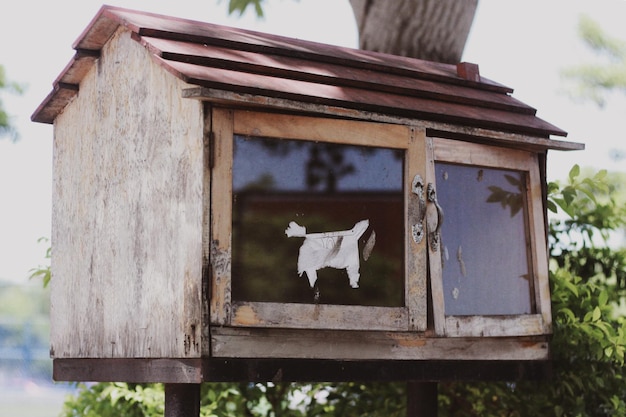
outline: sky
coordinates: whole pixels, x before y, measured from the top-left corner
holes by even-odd
[[[585,14],[599,22],[608,33],[626,41],[626,0],[479,0],[479,5],[462,60],[478,64],[482,76],[513,88],[513,96],[538,109],[538,116],[569,132],[567,140],[585,143],[586,151],[551,152],[548,159],[549,180],[564,178],[573,164],[602,169],[626,171],[626,160],[614,161],[608,157],[612,148],[626,150],[622,126],[626,107],[626,98],[616,95],[611,97],[603,110],[593,104],[576,102],[563,92],[564,86],[559,77],[562,69],[593,60],[594,56],[584,47],[576,32],[579,15]],[[46,263],[44,256],[48,243],[37,241],[50,236],[53,126],[30,122],[30,116],[51,90],[53,82],[73,56],[72,44],[95,15],[104,2],[93,0],[20,0],[0,12],[0,64],[4,66],[9,79],[25,86],[26,90],[22,96],[2,95],[4,106],[12,116],[20,136],[17,142],[0,138],[0,281],[26,283],[30,269]],[[267,0],[264,19],[260,20],[252,13],[228,16],[226,0],[108,0],[106,4],[147,11],[348,47],[358,47],[358,33],[348,0]]]

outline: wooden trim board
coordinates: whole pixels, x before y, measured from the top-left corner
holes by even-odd
[[[157,382],[193,384],[205,382],[346,382],[354,381],[367,382],[417,381],[499,381],[540,380],[549,378],[551,370],[551,361],[459,361],[455,360],[441,361],[397,361],[393,362],[377,360],[364,361],[266,359],[234,358],[202,359],[55,359],[53,363],[53,376],[55,381],[130,382],[138,383]]]

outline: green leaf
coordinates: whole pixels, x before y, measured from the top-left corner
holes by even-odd
[[[562,308],[558,311],[561,313],[565,315],[569,320],[569,321],[574,322],[576,321],[576,319],[575,315],[571,309],[567,308]]]
[[[571,182],[575,182],[576,176],[577,178],[580,174],[580,168],[578,164],[575,164],[571,169],[569,173],[569,178]]]
[[[602,290],[602,291],[598,297],[598,302],[600,306],[604,306],[607,304],[609,295],[608,296],[608,292],[606,290]]]
[[[592,321],[598,321],[601,317],[601,312],[600,308],[596,306],[594,310],[593,309]]]
[[[571,205],[576,195],[576,190],[575,188],[571,186],[566,186],[562,191],[563,198],[568,206]]]
[[[563,283],[564,286],[572,293],[577,297],[579,296],[579,290],[577,286],[575,284],[568,280],[564,280]]]
[[[550,182],[549,182],[547,186],[547,190],[548,194],[553,194],[557,192],[560,188],[559,184],[556,182],[552,182],[554,181]]]
[[[554,413],[556,417],[560,417],[563,416],[564,412],[563,406],[557,405],[555,406],[554,407]]]
[[[557,210],[557,205],[551,200],[547,200],[547,206],[548,210],[549,210],[554,213],[557,213],[558,209]]]
[[[598,181],[604,180],[607,176],[608,172],[606,169],[603,169],[599,171],[594,175],[594,179]]]
[[[264,16],[264,12],[261,3],[261,1],[256,1],[254,2],[255,8],[255,10],[258,17],[262,17]]]
[[[562,198],[553,198],[553,200],[568,216],[573,217],[574,217],[575,213],[572,207]]]
[[[228,9],[230,14],[234,13],[235,11],[239,12],[240,16],[244,14],[248,6],[251,5],[253,6],[258,17],[263,17],[262,0],[230,0]]]
[[[592,189],[588,189],[581,187],[578,188],[581,192],[585,194],[589,199],[595,203],[597,203],[596,196],[595,196],[593,188],[597,188],[589,179],[585,179],[583,182],[592,187]]]

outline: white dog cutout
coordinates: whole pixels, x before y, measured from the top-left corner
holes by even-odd
[[[313,288],[317,280],[317,270],[327,267],[339,269],[346,269],[351,287],[358,288],[360,275],[359,270],[360,266],[358,246],[358,240],[368,228],[370,220],[361,220],[352,229],[343,231],[306,234],[306,228],[292,221],[285,232],[288,237],[305,237],[304,242],[300,248],[297,266],[299,277],[305,272],[308,278],[311,288]]]

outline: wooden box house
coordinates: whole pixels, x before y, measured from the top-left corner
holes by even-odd
[[[553,138],[567,133],[535,116],[537,111],[513,98],[511,89],[482,77],[474,64],[449,65],[319,44],[170,17],[104,6],[74,44],[76,55],[54,83],[54,89],[33,114],[33,121],[54,124],[54,161],[51,306],[51,349],[56,380],[196,382],[223,380],[439,379],[463,377],[515,376],[549,359],[551,324],[545,215],[545,171],[547,150],[581,150],[581,145]]]

